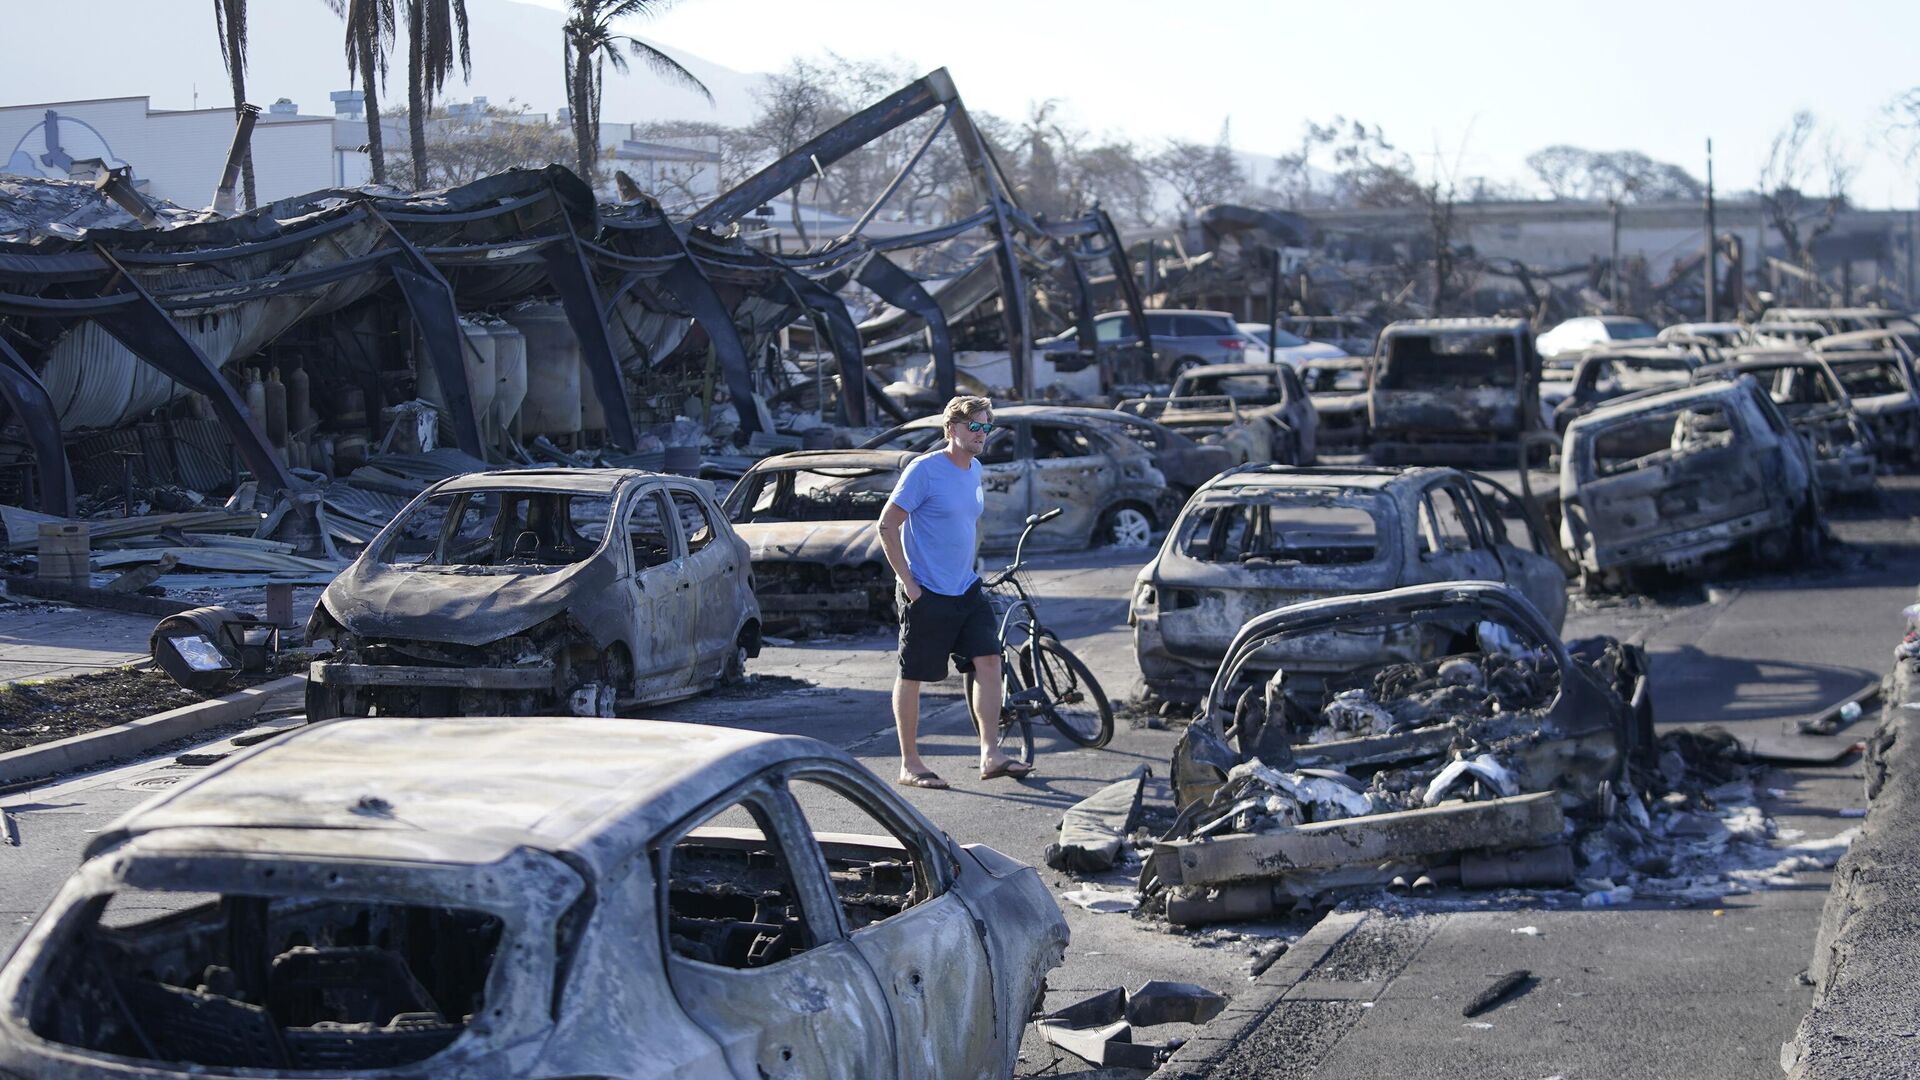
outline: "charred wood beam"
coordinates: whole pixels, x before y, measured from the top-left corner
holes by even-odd
[[[931,343],[937,396],[950,400],[956,393],[956,376],[950,329],[943,310],[917,279],[879,253],[874,251],[862,267],[856,279],[884,300],[918,316],[925,322]]]
[[[4,340],[0,338],[0,396],[20,422],[34,453],[39,486],[41,511],[63,517],[73,516],[76,497],[70,466],[65,450],[55,408],[48,391],[26,360]]]

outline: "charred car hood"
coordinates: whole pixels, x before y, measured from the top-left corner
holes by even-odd
[[[834,565],[853,565],[884,562],[877,521],[836,521],[832,522],[802,522],[735,525],[735,531],[749,544],[752,561],[796,561]]]
[[[358,560],[324,592],[321,603],[349,632],[362,637],[480,645],[519,633],[568,611],[579,597],[604,593],[616,585],[615,575],[604,560],[592,559],[546,572],[462,572],[456,568],[397,567]]]

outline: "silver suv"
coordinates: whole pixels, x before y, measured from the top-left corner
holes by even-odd
[[[1169,381],[1188,369],[1203,365],[1267,360],[1266,347],[1243,332],[1229,313],[1216,311],[1161,309],[1147,311],[1145,316],[1154,351],[1153,375],[1160,381]],[[1129,313],[1122,311],[1102,314],[1095,319],[1095,335],[1102,351],[1135,342],[1138,336]],[[1074,331],[1070,331],[1035,343],[1037,348],[1046,353],[1072,353],[1080,348]]]

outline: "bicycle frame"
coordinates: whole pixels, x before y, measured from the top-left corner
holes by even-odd
[[[1059,507],[1041,514],[1030,515],[1017,543],[1013,561],[984,585],[989,591],[1011,583],[1017,598],[1006,599],[1006,608],[1000,615],[997,637],[1002,661],[1003,708],[1010,706],[1032,708],[1034,702],[1014,700],[1019,696],[1012,689],[1015,643],[1010,640],[1010,630],[1017,627],[1027,635],[1020,645],[1024,646],[1046,632],[1039,620],[1036,606],[1017,575],[1024,562],[1024,546],[1034,529],[1062,513]],[[1024,612],[1024,622],[1017,618]]]

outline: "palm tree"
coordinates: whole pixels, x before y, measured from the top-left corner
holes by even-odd
[[[625,73],[629,67],[619,48],[624,42],[630,53],[669,81],[697,91],[711,103],[714,97],[700,80],[665,53],[633,37],[613,32],[612,24],[621,18],[650,16],[665,8],[669,0],[569,0],[569,17],[563,27],[566,92],[577,151],[579,170],[590,186],[595,184],[603,69],[610,64],[617,73]]]
[[[370,159],[373,184],[386,183],[384,152],[376,85],[384,79],[387,69],[387,53],[396,33],[393,0],[325,0],[334,12],[344,17],[346,25],[345,49],[350,78],[357,75],[361,82],[368,133],[367,149]]]
[[[425,121],[433,98],[443,87],[453,67],[456,49],[462,74],[470,78],[471,70],[467,16],[463,0],[405,0],[407,11],[409,56],[409,133],[414,187],[418,190],[426,186],[426,161]]]
[[[246,100],[245,83],[246,51],[248,41],[247,0],[213,0],[222,58],[230,77],[237,120]],[[244,186],[244,206],[249,210],[256,208],[256,193],[252,153],[249,144],[242,161],[242,178]]]

